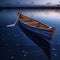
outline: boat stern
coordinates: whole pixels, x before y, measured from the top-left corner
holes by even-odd
[[[54,37],[55,28],[51,28],[52,30],[52,40]]]

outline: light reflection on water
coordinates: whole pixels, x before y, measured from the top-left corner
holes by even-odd
[[[28,16],[39,21],[41,21],[41,22],[48,24],[48,25],[56,28],[56,31],[55,31],[55,37],[54,37],[54,40],[51,41],[50,43],[51,43],[51,45],[53,48],[52,48],[53,54],[52,54],[52,60],[55,60],[60,57],[59,56],[60,54],[58,53],[60,51],[59,45],[60,46],[60,33],[59,32],[60,32],[60,10],[43,10],[41,9],[41,10],[40,9],[37,10],[37,9],[35,10],[33,9],[33,10],[29,9],[28,10],[27,9],[16,9],[16,10],[8,10],[8,9],[7,10],[0,10],[0,26],[6,26],[8,24],[14,23],[15,20],[16,20],[16,17],[17,17],[17,13],[19,11],[21,12],[27,16]],[[19,37],[18,33],[21,33],[21,31],[20,32],[17,32],[17,30],[18,28],[17,29],[14,27],[13,29],[7,28],[10,29],[10,31],[13,30],[12,32],[14,33],[13,35],[14,35],[14,37]],[[25,45],[24,43],[26,43],[26,42],[28,43],[27,45],[33,45],[34,46],[34,44],[32,44],[33,42],[30,41],[27,41],[28,38],[25,38],[26,40],[25,40],[26,42],[23,43]],[[15,32],[17,32],[17,35],[14,33],[14,29],[16,29]],[[9,37],[10,35],[8,34],[9,36],[8,36]],[[3,33],[4,36],[4,33]],[[16,26],[17,27],[17,26]],[[1,29],[0,29],[1,30]],[[7,30],[7,29],[6,29]],[[18,30],[19,31],[19,30]],[[9,32],[9,31],[8,31]],[[15,35],[14,34],[15,34]],[[22,35],[23,36],[23,35]],[[26,37],[26,36],[25,36]],[[18,38],[19,39],[19,38]],[[22,40],[21,40],[22,41]],[[30,43],[29,42],[30,42]],[[22,44],[22,43],[21,43]],[[56,53],[57,53],[57,54]],[[55,57],[56,56],[56,57]]]

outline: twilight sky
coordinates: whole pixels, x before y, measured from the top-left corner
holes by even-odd
[[[58,1],[60,1],[60,0],[4,0],[0,0],[0,4],[4,4],[8,3],[13,4],[32,4],[30,3],[35,2],[33,3],[39,5],[42,4],[46,4],[47,2],[51,2],[53,4],[58,4]]]

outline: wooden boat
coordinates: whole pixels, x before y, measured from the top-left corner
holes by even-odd
[[[54,38],[54,36],[55,28],[49,26],[43,23],[39,22],[38,21],[26,16],[21,13],[18,12],[18,24],[22,26],[24,27],[22,28],[26,28],[25,29],[30,31],[34,33],[35,33],[35,34],[40,36],[47,40],[50,40]]]

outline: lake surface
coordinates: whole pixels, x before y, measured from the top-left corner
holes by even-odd
[[[16,60],[48,60],[47,56],[46,55],[43,50],[30,39],[21,29],[17,24],[15,27],[5,27],[8,25],[14,23],[17,18],[17,12],[19,11],[26,15],[27,16],[28,16],[34,19],[47,24],[48,25],[56,28],[54,39],[50,41],[48,41],[52,49],[51,50],[51,60],[60,60],[59,57],[60,59],[60,10],[55,9],[55,10],[37,9],[33,10],[35,9],[31,10],[33,9],[2,9],[4,10],[0,10],[0,53],[1,57],[0,55],[0,60],[5,60],[3,59],[8,60],[13,60],[11,59]]]

